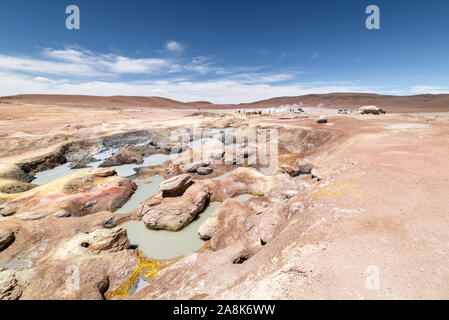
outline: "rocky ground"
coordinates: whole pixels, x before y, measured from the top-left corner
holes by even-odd
[[[448,190],[449,184],[449,118],[447,114],[326,115],[326,121],[315,122],[320,114],[245,116],[230,110],[195,114],[193,110],[99,108],[0,104],[0,299],[373,299],[448,298],[449,268]],[[223,203],[199,228],[199,236],[206,241],[200,250],[169,261],[157,260],[144,256],[128,239],[123,223],[130,220],[142,221],[150,229],[181,230],[199,215],[209,202]],[[139,168],[135,176],[161,175],[165,180],[159,192],[151,196],[137,209],[126,214],[113,213],[137,190],[133,179],[118,177],[112,166],[123,164],[141,164],[147,155],[172,152],[179,156],[159,166]],[[277,129],[278,143],[275,171],[264,174],[263,165],[254,160],[261,151],[249,132],[253,129]],[[203,128],[211,140],[191,151],[183,140],[173,142],[169,138],[174,130],[191,129],[192,125]],[[56,167],[67,162],[84,169],[40,186],[30,184],[36,173]],[[90,156],[107,148],[114,148],[118,152],[102,161],[101,168],[85,168],[94,161]],[[150,280],[150,285],[137,293],[131,292],[138,276]],[[236,130],[231,134],[217,134],[208,129],[230,127]],[[229,149],[234,143],[240,146],[236,153]],[[189,138],[196,141],[195,131],[189,131]],[[213,179],[229,172],[225,179]],[[237,195],[251,195],[242,201]]]

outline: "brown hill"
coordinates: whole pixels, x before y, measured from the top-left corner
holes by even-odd
[[[126,96],[98,96],[76,95],[19,95],[0,98],[0,101],[31,104],[65,106],[90,107],[102,107],[125,108],[139,107],[166,108],[188,108],[197,107],[197,105],[207,105],[207,102],[189,103],[185,103],[161,97]]]
[[[244,104],[240,105],[241,108],[248,107],[252,108],[257,107],[261,108],[266,107],[275,107],[288,104],[300,104],[304,107],[343,108],[356,109],[362,106],[371,105],[375,105],[381,107],[390,112],[445,112],[449,111],[449,94],[434,95],[428,94],[424,95],[404,96],[399,96],[383,95],[367,93],[332,93],[330,94],[315,94],[293,97],[280,97],[256,102],[249,104]]]
[[[362,106],[371,105],[375,105],[383,108],[389,112],[449,112],[449,94],[430,95],[396,96],[367,93],[332,93],[330,94],[314,94],[292,97],[281,97],[250,103],[235,105],[216,105],[206,101],[186,102],[182,102],[160,97],[126,96],[111,96],[107,97],[101,96],[67,95],[20,95],[0,98],[0,102],[21,103],[45,105],[95,107],[124,108],[142,107],[157,108],[177,108],[188,109],[199,108],[203,109],[222,108],[244,109],[245,108],[262,108],[277,107],[281,105],[294,104],[300,104],[305,107],[341,108],[356,109]]]

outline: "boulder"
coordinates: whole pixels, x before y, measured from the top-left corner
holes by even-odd
[[[183,196],[172,198],[161,198],[153,197],[143,203],[140,208],[140,215],[142,216],[142,220],[147,228],[157,230],[164,229],[170,231],[179,231],[191,222],[204,208],[208,202],[210,197],[209,190],[199,183],[198,184],[194,184],[184,192]]]
[[[70,213],[64,210],[60,210],[53,214],[55,217],[62,218],[66,218],[71,216]]]
[[[15,195],[7,201],[0,205],[0,214],[5,215],[17,214],[17,217],[22,220],[37,220],[56,213],[66,216],[78,217],[102,211],[113,211],[119,208],[126,202],[136,189],[136,185],[129,179],[109,175],[116,172],[108,169],[84,169],[53,181],[23,193]],[[65,211],[64,215],[61,211]]]
[[[96,161],[93,157],[89,155],[86,155],[81,158],[71,163],[70,168],[73,169],[80,169],[88,167],[89,164],[95,161]]]
[[[188,164],[185,165],[185,171],[189,173],[193,173],[197,172],[197,170],[201,167],[206,167],[210,165],[210,161],[202,161],[200,162],[195,162]]]
[[[223,157],[224,153],[225,150],[224,145],[221,141],[214,139],[210,139],[201,147],[202,157],[202,158],[207,160],[208,159],[219,160]]]
[[[313,165],[309,162],[306,162],[302,163],[298,163],[298,168],[299,174],[310,174],[313,168]]]
[[[213,215],[212,216],[205,220],[201,225],[198,230],[198,234],[200,238],[201,239],[206,241],[211,239],[215,232],[218,224],[217,216]]]
[[[299,175],[299,168],[296,166],[288,164],[283,164],[280,169],[280,172],[286,173],[293,177],[294,177]]]
[[[156,133],[155,134],[150,141],[150,145],[154,146],[158,149],[162,151],[171,151],[171,146],[170,144],[171,142],[169,137]]]
[[[163,196],[166,197],[171,197],[178,196],[182,195],[187,188],[193,183],[191,174],[183,174],[171,178],[162,182],[160,185],[159,190],[163,192]]]
[[[213,169],[209,167],[200,167],[199,169],[198,167],[197,173],[200,175],[208,175],[213,173]]]
[[[284,191],[282,196],[287,199],[290,199],[296,196],[297,196],[298,192],[297,190],[287,190],[285,191]]]
[[[320,115],[316,121],[316,123],[322,124],[323,123],[327,123],[328,121],[328,119],[324,116],[322,115],[321,117]]]
[[[299,161],[293,164],[285,164],[281,165],[280,172],[286,173],[293,177],[295,177],[301,174],[310,174],[313,168],[312,164],[308,162],[299,162]]]
[[[17,300],[21,297],[22,293],[22,288],[19,282],[16,277],[15,272],[11,270],[0,271],[0,300]]]
[[[112,228],[104,229],[99,229],[94,231],[87,235],[83,240],[80,245],[86,247],[91,251],[95,252],[108,251],[118,251],[123,250],[129,248],[130,244],[127,235],[126,229],[120,227],[116,228]]]
[[[106,177],[115,176],[116,174],[116,173],[115,169],[111,168],[109,168],[105,169],[99,170],[94,173],[96,177]]]
[[[318,179],[317,180],[317,181],[321,181],[323,178],[322,174],[317,170],[316,169],[312,169],[311,172],[312,178]]]
[[[184,144],[179,144],[172,146],[170,151],[171,153],[172,154],[178,154],[183,152],[189,149],[188,145]]]
[[[14,232],[10,230],[0,229],[0,251],[2,251],[6,249],[8,247],[14,242],[15,238]]]
[[[381,113],[381,109],[379,107],[375,106],[362,106],[364,107],[360,107],[358,111],[359,111],[360,114],[370,114],[379,115]]]
[[[140,164],[144,162],[143,157],[141,151],[137,150],[131,146],[125,145],[119,149],[118,153],[100,164],[100,167],[108,167],[124,165],[129,164]]]

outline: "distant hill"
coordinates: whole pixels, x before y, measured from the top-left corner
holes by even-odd
[[[304,107],[343,108],[356,109],[362,106],[371,105],[375,105],[381,107],[390,112],[438,112],[449,111],[449,94],[432,95],[428,94],[424,95],[404,96],[400,96],[382,95],[366,93],[333,93],[329,94],[315,94],[293,97],[280,97],[256,102],[249,104],[244,104],[240,105],[241,108],[248,107],[252,108],[257,107],[261,108],[266,107],[290,104],[300,104]]]
[[[33,104],[59,106],[95,107],[132,108],[132,107],[147,108],[197,108],[203,106],[214,106],[209,102],[204,101],[187,103],[160,97],[127,96],[98,96],[76,95],[16,95],[18,96],[1,97],[0,101]]]
[[[171,108],[192,109],[197,108],[202,109],[225,108],[241,109],[248,108],[267,108],[290,104],[299,104],[303,107],[341,108],[356,109],[362,106],[371,105],[375,105],[383,108],[388,112],[449,112],[449,94],[430,95],[396,96],[367,93],[333,93],[329,94],[315,94],[291,97],[279,97],[261,101],[236,105],[216,105],[207,101],[183,102],[160,97],[122,96],[111,96],[107,97],[99,96],[67,95],[20,95],[0,98],[0,101],[9,102],[48,105],[67,106],[90,107],[129,108],[137,107],[140,108]]]

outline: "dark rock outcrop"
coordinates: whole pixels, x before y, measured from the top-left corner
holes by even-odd
[[[6,249],[8,247],[14,242],[15,238],[14,232],[10,230],[0,229],[0,251],[2,251]]]
[[[122,147],[121,147],[117,154],[108,159],[101,164],[100,163],[100,167],[108,167],[124,165],[129,164],[140,164],[144,162],[143,157],[140,150],[136,149],[135,147],[129,146],[124,146]]]

